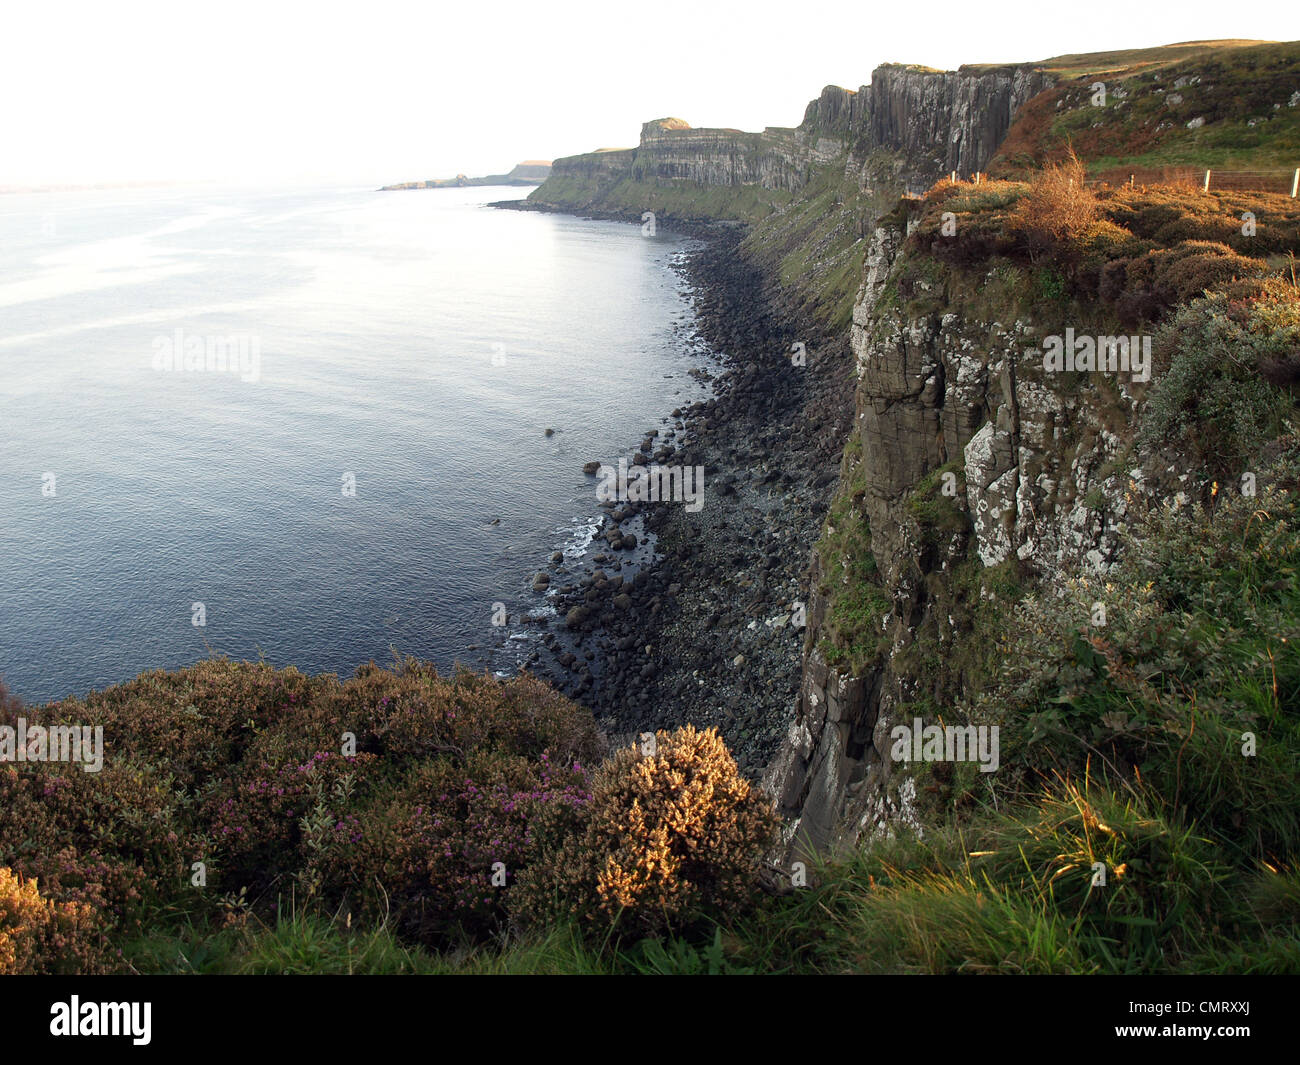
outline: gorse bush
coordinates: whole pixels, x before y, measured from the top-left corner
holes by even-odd
[[[705,917],[732,914],[752,896],[762,854],[772,842],[777,824],[770,800],[744,779],[715,729],[699,731],[690,726],[671,732],[657,732],[655,753],[643,755],[639,746],[620,750],[592,776],[591,797],[580,831],[570,834],[548,859],[525,872],[518,905],[522,920],[537,922],[556,917],[574,919],[602,933],[613,924],[623,933],[647,934],[688,929]]]
[[[89,903],[76,901],[57,902],[42,896],[36,880],[22,878],[6,867],[0,865],[0,975],[40,973],[94,973],[107,970],[112,954],[105,937],[101,916]]]

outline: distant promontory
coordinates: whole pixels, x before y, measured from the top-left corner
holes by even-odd
[[[516,186],[538,185],[547,179],[551,172],[551,161],[526,160],[519,163],[508,173],[473,178],[460,174],[453,178],[409,182],[382,187],[380,191],[392,191],[417,189],[507,185]]]

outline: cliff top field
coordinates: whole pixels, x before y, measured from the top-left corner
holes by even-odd
[[[1300,101],[1296,97],[1296,71],[1300,64],[1300,44],[1239,44],[1224,48],[1215,43],[1190,59],[1170,57],[1168,62],[1137,61],[1111,70],[1098,67],[1078,75],[1069,67],[1072,78],[1039,95],[1024,108],[988,169],[995,175],[1015,173],[1018,168],[1037,166],[1072,147],[1094,173],[1112,173],[1123,180],[1123,168],[1193,167],[1264,172],[1276,179],[1275,190],[1289,192],[1300,149]]]
[[[1235,49],[1249,49],[1278,42],[1239,39],[1232,40],[1189,41],[1153,48],[1119,50],[1108,52],[1075,54],[1056,56],[1034,64],[1053,73],[1074,76],[1085,76],[1113,72],[1131,74],[1180,63],[1188,60],[1209,57],[1223,58]]]

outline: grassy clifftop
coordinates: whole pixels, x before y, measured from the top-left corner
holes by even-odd
[[[1300,164],[1300,43],[1268,44],[1209,42],[1202,46],[1180,46],[1137,53],[1107,53],[1100,56],[1063,57],[1058,69],[1072,78],[1038,95],[1023,109],[988,170],[996,176],[1019,176],[1062,154],[1070,145],[1094,173],[1126,166],[1137,168],[1184,166],[1277,171],[1284,176]],[[1185,51],[1195,52],[1193,58],[1181,58]]]

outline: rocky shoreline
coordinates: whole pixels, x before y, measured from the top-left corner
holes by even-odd
[[[532,621],[545,629],[524,665],[591,710],[612,742],[625,743],[640,732],[690,723],[718,727],[747,774],[758,777],[784,738],[800,679],[810,557],[837,479],[842,448],[852,421],[852,374],[848,338],[830,336],[787,306],[776,283],[740,254],[742,228],[672,224],[672,229],[703,239],[680,267],[693,292],[696,333],[722,359],[711,398],[674,411],[663,432],[652,431],[626,459],[629,470],[650,465],[704,468],[703,507],[693,513],[681,502],[606,502],[592,550],[578,561],[557,552],[534,580],[534,591],[556,614]],[[791,357],[796,342],[807,350],[803,366]],[[617,464],[619,456],[592,456],[592,463]]]

